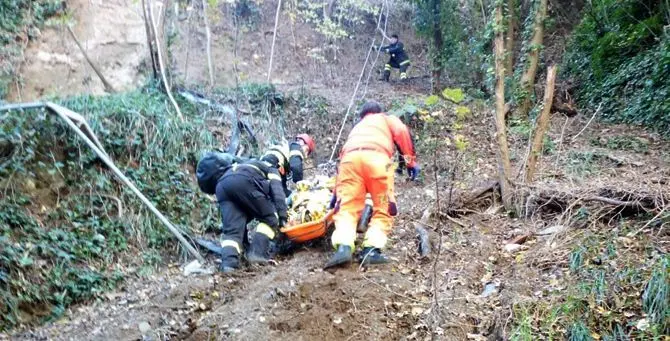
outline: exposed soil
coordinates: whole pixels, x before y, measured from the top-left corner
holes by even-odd
[[[69,0],[65,2],[72,19],[67,20],[91,59],[117,91],[135,88],[143,83],[143,64],[148,56],[146,35],[139,2],[128,0]],[[86,61],[82,53],[66,29],[54,24],[42,30],[38,39],[30,43],[24,53],[25,59],[20,68],[21,89],[11,88],[7,100],[16,102],[56,96],[65,97],[80,94],[104,95],[104,86]]]

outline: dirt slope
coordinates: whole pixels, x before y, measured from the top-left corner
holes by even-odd
[[[72,19],[64,19],[73,25],[73,30],[93,61],[116,90],[126,90],[134,88],[142,84],[144,78],[141,69],[145,59],[148,55],[144,24],[138,2],[129,0],[68,0],[66,4]],[[84,93],[98,95],[104,94],[104,87],[87,62],[67,30],[53,25],[42,30],[39,39],[30,43],[24,53],[25,60],[20,69],[22,89],[12,88],[8,97],[8,101],[28,101],[40,98],[54,96],[64,97]]]

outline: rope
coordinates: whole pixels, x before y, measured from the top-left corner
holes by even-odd
[[[272,42],[270,59],[269,64],[267,79],[267,82],[270,83],[272,67],[274,51],[275,43],[276,39],[277,31],[279,16],[281,8],[281,0],[278,1],[278,2],[275,19],[273,38]]]
[[[363,93],[360,98],[361,99],[365,98],[367,92],[370,79],[374,70],[374,66],[375,66],[380,55],[381,51],[379,48],[378,50],[367,77]],[[389,14],[389,9],[388,2],[385,0],[382,9],[386,8],[386,14],[384,20],[384,29],[382,33],[382,37],[381,44],[383,44],[385,37],[385,33],[387,29],[388,18]],[[383,11],[380,10],[380,18]],[[378,30],[380,29],[379,24],[376,29]]]
[[[331,154],[328,162],[332,162],[333,159],[341,138],[343,130],[345,126],[352,107],[355,101],[356,95],[360,86],[363,77],[365,73],[366,67],[376,40],[376,31],[374,37],[367,53],[365,61],[352,95],[344,118],[341,126]],[[384,7],[384,4],[380,10],[380,14],[377,21],[377,28],[379,28]]]

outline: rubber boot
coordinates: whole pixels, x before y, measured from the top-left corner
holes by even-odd
[[[352,250],[350,246],[343,245],[339,245],[336,252],[331,257],[327,262],[324,267],[324,269],[327,269],[340,266],[347,265],[352,262]]]
[[[380,80],[381,81],[389,82],[390,78],[391,72],[390,70],[385,70]]]
[[[252,264],[267,264],[269,261],[270,241],[269,237],[261,233],[256,233],[253,237],[250,248],[249,252],[247,254],[247,260]]]
[[[227,252],[227,248],[223,248],[223,253],[221,257],[221,262],[219,265],[219,270],[224,273],[232,273],[236,271],[239,267],[239,255],[235,253]]]
[[[357,259],[362,265],[379,264],[385,264],[391,261],[384,255],[382,253],[380,249],[371,247],[366,247],[358,254]]]

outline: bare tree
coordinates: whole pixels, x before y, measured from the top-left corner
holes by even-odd
[[[544,97],[543,108],[539,116],[538,115],[536,126],[534,130],[532,143],[530,152],[528,156],[528,162],[526,163],[525,182],[528,183],[532,182],[536,170],[536,166],[539,156],[542,152],[543,146],[543,140],[550,123],[550,115],[554,94],[556,71],[555,65],[548,67],[546,84]]]
[[[152,4],[149,0],[147,9],[148,17],[150,23],[151,31],[156,47],[159,70],[163,83],[166,93],[171,103],[175,109],[180,120],[184,120],[182,113],[172,94],[170,85],[167,80],[164,63],[162,57],[161,48],[158,31],[156,22],[155,22],[153,13]]]
[[[522,117],[527,117],[532,105],[531,98],[531,94],[533,90],[539,61],[540,50],[543,43],[544,25],[547,13],[547,4],[548,0],[540,0],[535,16],[532,39],[529,44],[529,49],[526,70],[522,76],[519,84],[524,95],[522,102],[519,107],[518,114]]]
[[[518,27],[517,6],[519,0],[507,0],[508,19],[507,30],[505,40],[505,50],[506,54],[505,61],[505,67],[506,75],[510,77],[513,73],[514,63],[514,54],[515,38]]]
[[[505,117],[505,70],[504,63],[505,59],[504,36],[504,31],[502,30],[503,14],[502,1],[499,1],[496,6],[495,13],[495,27],[498,28],[496,32],[494,44],[495,66],[496,81],[495,92],[496,102],[494,119],[495,117],[496,134],[498,158],[498,167],[499,183],[504,207],[509,211],[513,210],[511,185],[510,181],[511,167],[507,137]]]
[[[214,83],[213,68],[211,53],[211,31],[209,23],[207,7],[207,0],[202,0],[203,10],[203,16],[205,25],[206,33],[206,49],[208,65],[209,77],[209,87],[213,87]]]

